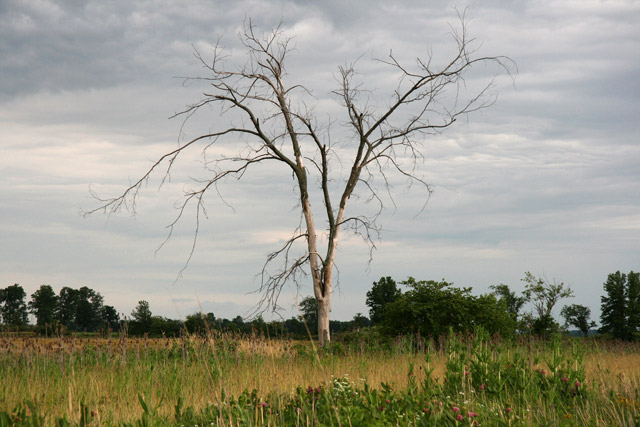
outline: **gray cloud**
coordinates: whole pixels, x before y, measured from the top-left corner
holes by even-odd
[[[192,243],[193,221],[188,216],[166,247],[154,255],[176,210],[171,209],[190,177],[204,174],[196,157],[185,159],[163,191],[156,191],[160,180],[152,180],[139,205],[139,216],[80,217],[77,210],[95,206],[88,193],[89,184],[101,195],[114,195],[178,140],[180,121],[166,119],[200,97],[204,85],[183,85],[175,76],[194,76],[204,72],[192,55],[194,46],[206,57],[219,34],[232,59],[246,58],[236,36],[248,16],[261,28],[270,28],[281,20],[296,44],[288,69],[291,82],[309,84],[320,118],[340,111],[330,94],[337,66],[355,60],[374,104],[383,107],[395,83],[387,68],[372,60],[393,53],[408,65],[432,43],[434,60],[443,61],[451,45],[447,32],[457,24],[457,12],[449,2],[377,2],[245,1],[71,2],[10,0],[0,4],[0,143],[3,149],[0,165],[0,287],[19,282],[31,293],[42,284],[94,287],[121,311],[128,313],[140,298],[150,301],[154,313],[176,317],[197,309],[194,298],[216,313],[241,314],[258,298],[250,294],[266,255],[298,221],[295,192],[288,178],[272,168],[248,175],[242,183],[226,182],[220,190],[235,212],[215,197],[208,199],[210,218],[203,227],[196,253],[182,280],[173,285]],[[514,86],[508,78],[497,79],[498,103],[439,136],[425,140],[424,176],[436,189],[425,211],[419,215],[421,192],[403,190],[401,177],[391,177],[397,191],[395,214],[389,200],[382,218],[383,239],[370,266],[367,249],[354,238],[345,238],[338,259],[341,286],[334,303],[334,317],[345,319],[365,310],[364,293],[382,275],[450,280],[485,292],[489,285],[505,282],[517,288],[524,270],[557,278],[580,288],[580,301],[597,315],[602,283],[610,271],[638,269],[640,230],[640,148],[638,137],[640,59],[634,53],[640,49],[640,7],[634,2],[599,3],[507,2],[467,1],[469,33],[478,40],[479,53],[510,56],[520,68]],[[217,125],[216,111],[196,118],[185,130],[188,136]],[[469,76],[470,87],[492,75],[496,70],[480,69]],[[293,286],[285,298],[291,306]]]

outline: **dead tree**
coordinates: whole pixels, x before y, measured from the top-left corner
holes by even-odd
[[[425,204],[432,190],[419,173],[422,160],[421,147],[426,136],[438,133],[469,113],[488,107],[496,100],[492,90],[495,74],[470,96],[465,96],[465,75],[475,64],[492,63],[510,74],[513,64],[507,57],[476,56],[461,17],[461,29],[451,33],[456,47],[449,60],[438,67],[433,65],[431,56],[419,58],[411,65],[401,64],[392,53],[382,62],[398,75],[398,83],[386,106],[380,110],[369,102],[371,91],[365,91],[357,81],[354,66],[339,67],[338,89],[333,92],[344,110],[343,125],[339,137],[330,138],[333,127],[320,123],[308,110],[304,99],[310,95],[305,86],[288,84],[285,63],[291,49],[290,40],[279,27],[266,35],[259,35],[249,21],[240,38],[249,55],[245,65],[234,68],[217,44],[209,61],[196,52],[196,56],[206,69],[207,75],[195,78],[208,84],[201,100],[175,115],[188,118],[205,106],[219,104],[225,125],[185,142],[162,156],[135,182],[116,198],[100,199],[102,205],[86,213],[101,211],[114,213],[124,209],[135,209],[135,202],[143,186],[154,173],[168,174],[182,153],[200,147],[211,175],[194,190],[185,191],[171,229],[189,208],[194,210],[197,225],[204,212],[203,199],[226,177],[241,178],[247,170],[269,161],[282,165],[283,176],[293,176],[299,198],[300,224],[283,246],[269,254],[261,275],[261,307],[275,307],[284,284],[310,274],[318,309],[318,339],[321,346],[330,341],[329,322],[336,252],[341,230],[348,228],[362,237],[373,251],[379,230],[377,219],[383,205],[382,196],[391,195],[389,178],[398,173],[410,184],[419,184],[425,191]],[[348,213],[349,200],[357,189],[377,203],[376,213],[369,215]],[[240,142],[237,156],[229,157],[216,152],[219,141],[232,139]],[[326,222],[325,234],[318,238],[317,215]],[[312,196],[324,205],[316,211],[312,211]],[[275,272],[270,270],[275,261],[280,261]],[[382,183],[382,190],[373,184],[374,180]],[[339,149],[333,142],[336,138],[340,140]],[[346,178],[341,179],[343,166]]]

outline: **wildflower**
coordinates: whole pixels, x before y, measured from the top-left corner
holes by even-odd
[[[460,408],[456,406],[453,407],[453,412],[456,413],[458,413],[460,410]]]
[[[267,402],[263,402],[262,401],[261,406],[264,408],[268,407],[268,403]]]
[[[575,387],[578,388],[582,386],[581,382],[577,381],[575,383]]]
[[[383,411],[384,407],[383,409],[383,406],[379,406],[378,409],[379,412]]]
[[[568,378],[567,377],[563,377],[562,376],[561,381],[566,383],[568,382]]]
[[[508,407],[504,410],[507,414],[511,412],[512,412],[512,408]]]
[[[385,403],[388,404],[390,403],[390,400],[389,399],[385,399]]]
[[[456,420],[461,421],[465,420],[464,419],[464,416],[461,414],[459,414],[456,416]]]
[[[465,370],[464,372],[464,376],[468,376],[470,372]]]
[[[478,413],[470,411],[468,411],[467,414],[468,417],[472,418],[478,416]]]
[[[484,390],[486,386],[486,385],[487,384],[483,383],[479,386],[479,390]]]
[[[548,372],[544,369],[543,369],[539,372],[543,375],[546,375],[547,373]]]
[[[443,402],[441,401],[439,401],[438,404],[441,408],[443,406]]]

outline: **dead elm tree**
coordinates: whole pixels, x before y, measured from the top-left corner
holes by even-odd
[[[218,105],[220,109],[210,131],[180,144],[160,157],[142,176],[117,197],[100,199],[100,206],[86,213],[101,211],[115,213],[124,208],[134,210],[139,193],[153,173],[168,175],[182,154],[188,150],[201,149],[209,176],[204,180],[194,180],[196,188],[184,190],[171,230],[188,209],[193,209],[196,222],[193,251],[200,219],[205,215],[204,200],[227,177],[242,178],[246,171],[269,162],[280,164],[283,180],[293,177],[301,220],[284,245],[269,254],[261,274],[261,307],[277,307],[277,301],[284,284],[290,281],[298,283],[301,277],[310,275],[317,304],[318,333],[319,345],[330,342],[329,322],[336,253],[341,231],[346,228],[362,237],[372,252],[380,230],[377,221],[385,199],[393,201],[390,181],[393,176],[403,177],[408,185],[417,184],[424,189],[424,204],[432,190],[419,172],[423,159],[421,149],[427,136],[439,133],[470,113],[494,104],[494,73],[475,91],[467,88],[465,76],[476,64],[493,64],[510,75],[515,66],[509,58],[494,56],[478,56],[467,33],[465,21],[462,16],[460,29],[451,33],[456,46],[448,60],[438,66],[433,64],[431,54],[405,65],[392,54],[380,61],[398,81],[394,90],[383,99],[386,103],[370,101],[383,96],[364,87],[353,65],[339,67],[336,75],[337,87],[333,94],[343,113],[342,117],[331,117],[323,122],[308,108],[315,100],[303,84],[291,83],[285,67],[288,56],[292,52],[291,40],[280,27],[261,35],[249,20],[240,37],[247,54],[245,65],[230,63],[218,43],[213,50],[211,59],[206,59],[196,50],[196,57],[206,69],[206,75],[190,79],[205,82],[207,88],[199,102],[176,114],[187,119],[206,106]],[[375,207],[366,214],[348,210],[350,198],[356,195],[373,202]],[[237,143],[235,156],[219,149],[221,141]]]

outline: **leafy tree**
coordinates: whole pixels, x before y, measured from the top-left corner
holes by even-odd
[[[19,284],[15,284],[4,289],[0,289],[0,313],[2,316],[3,323],[7,325],[20,326],[26,325],[28,322],[28,315],[27,306],[25,303],[26,294],[23,288]]]
[[[104,305],[102,312],[102,319],[104,326],[113,330],[119,330],[120,326],[120,322],[119,315],[115,308],[109,305]]]
[[[365,316],[361,314],[363,313],[356,313],[351,322],[353,328],[364,328],[370,325],[371,321]]]
[[[495,285],[489,287],[493,289],[493,293],[499,300],[504,302],[508,311],[512,317],[514,321],[517,321],[520,311],[522,307],[526,302],[526,298],[523,296],[517,296],[515,292],[510,290],[509,286],[504,284]]]
[[[134,208],[142,188],[152,175],[160,170],[168,175],[177,163],[192,150],[201,151],[212,174],[207,179],[194,181],[195,187],[185,192],[172,228],[188,208],[192,208],[197,219],[204,217],[204,200],[229,177],[242,178],[247,171],[269,164],[278,165],[282,179],[294,178],[298,206],[303,224],[295,227],[290,239],[267,257],[267,265],[278,260],[282,263],[271,271],[265,265],[262,276],[263,303],[275,306],[282,286],[306,273],[310,275],[317,306],[317,329],[320,346],[330,341],[330,313],[336,252],[341,231],[350,229],[363,238],[372,250],[379,228],[374,211],[349,212],[351,199],[366,197],[379,202],[377,209],[383,207],[384,188],[391,193],[391,176],[398,174],[407,180],[407,185],[419,184],[426,200],[431,189],[421,176],[422,146],[427,135],[441,132],[463,117],[493,104],[495,99],[489,90],[494,82],[487,75],[486,84],[466,86],[464,77],[478,65],[494,65],[496,69],[510,71],[511,64],[507,57],[479,56],[462,19],[460,32],[452,32],[455,46],[440,67],[429,55],[406,64],[391,54],[382,63],[388,67],[389,76],[398,83],[377,102],[371,102],[373,91],[363,84],[353,65],[339,68],[337,89],[333,93],[342,116],[339,120],[349,130],[339,129],[339,137],[333,136],[335,118],[318,119],[309,104],[316,102],[300,82],[290,82],[285,60],[292,51],[290,39],[278,28],[261,36],[249,21],[240,37],[246,52],[241,64],[226,63],[233,57],[223,54],[221,47],[215,46],[210,60],[197,55],[207,74],[196,79],[206,79],[208,86],[203,98],[176,115],[187,119],[214,106],[221,112],[211,128],[165,153],[117,197],[101,199],[101,206],[88,212],[117,212],[123,208]],[[239,138],[244,141],[237,153],[230,154],[225,144]],[[327,239],[317,239],[320,223],[325,224]],[[340,149],[331,143],[340,140]]]
[[[154,337],[165,336],[172,337],[179,336],[182,331],[184,326],[182,322],[178,320],[170,319],[160,316],[152,316],[148,330],[143,331],[149,334],[149,336],[156,336]]]
[[[36,324],[39,326],[50,325],[54,323],[56,319],[56,311],[58,304],[58,297],[51,286],[47,285],[43,285],[31,295],[31,300],[28,305],[31,312],[36,318]]]
[[[561,312],[562,317],[565,319],[565,325],[570,325],[575,327],[582,332],[582,333],[585,338],[588,334],[590,329],[596,326],[595,322],[590,320],[591,311],[588,307],[576,304],[564,306]]]
[[[627,286],[626,290],[627,308],[626,312],[627,322],[627,326],[630,336],[633,337],[640,338],[640,273],[631,271],[627,276]]]
[[[383,277],[377,282],[373,282],[373,286],[371,290],[366,293],[366,305],[370,308],[369,313],[372,325],[379,324],[383,321],[384,315],[384,310],[386,305],[395,301],[401,296],[401,290],[396,286],[396,282],[390,277]]]
[[[601,322],[600,333],[610,333],[614,337],[620,339],[628,339],[629,337],[627,326],[627,308],[626,287],[627,279],[626,275],[619,271],[608,275],[607,280],[604,284],[604,288],[606,295],[601,297]]]
[[[245,331],[245,323],[242,317],[242,316],[239,315],[230,320],[223,321],[223,326],[232,331],[241,332]]]
[[[215,328],[216,319],[213,313],[209,313],[205,314],[201,312],[197,312],[187,316],[184,325],[189,333],[202,333]]]
[[[318,315],[318,307],[317,300],[313,297],[310,296],[305,298],[300,302],[301,320],[303,319],[307,327],[311,333],[317,329]]]
[[[471,288],[458,288],[445,281],[417,281],[411,277],[406,281],[401,283],[410,289],[401,295],[397,300],[387,305],[382,325],[385,332],[389,334],[410,333],[419,333],[424,336],[431,336],[438,337],[448,332],[450,328],[457,332],[471,331],[479,325],[492,334],[498,333],[504,336],[512,335],[515,329],[515,322],[507,311],[505,305],[497,300],[494,295],[482,295],[478,297],[471,295]]]
[[[150,331],[152,324],[152,314],[149,303],[145,300],[141,300],[133,311],[131,312],[132,320],[129,325],[129,330],[131,334],[136,335],[146,333]]]
[[[69,329],[75,329],[76,327],[77,304],[79,299],[79,295],[78,291],[69,287],[63,287],[60,291],[58,299],[58,306],[56,312],[56,316],[58,321]]]
[[[103,298],[101,294],[85,286],[78,289],[76,296],[76,308],[75,323],[80,330],[91,331],[97,330],[103,324]]]
[[[538,278],[529,272],[526,272],[524,278],[522,279],[525,283],[524,295],[527,302],[530,302],[533,306],[536,316],[532,318],[532,332],[538,335],[547,336],[559,330],[559,325],[555,320],[553,316],[553,309],[561,299],[569,298],[574,296],[573,291],[562,282],[558,283],[554,281],[552,283],[542,278]]]

